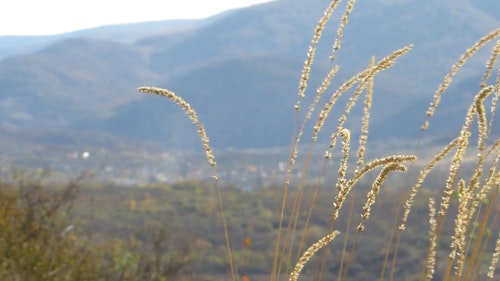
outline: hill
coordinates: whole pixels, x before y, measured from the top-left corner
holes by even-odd
[[[196,133],[185,116],[166,101],[136,93],[135,88],[144,85],[166,87],[185,97],[198,111],[216,147],[233,147],[237,148],[283,146],[288,144],[292,126],[298,79],[314,27],[329,1],[281,0],[232,11],[201,25],[180,24],[176,32],[150,34],[139,28],[115,27],[115,35],[129,39],[119,42],[110,39],[78,38],[61,40],[32,54],[13,56],[0,61],[0,118],[2,124],[28,130],[32,128],[107,133],[128,140],[146,139],[163,143],[169,147],[198,147]],[[500,3],[465,0],[454,1],[378,0],[358,2],[346,30],[343,45],[336,61],[341,67],[334,86],[366,67],[372,54],[379,59],[398,48],[413,43],[415,49],[399,61],[393,69],[380,75],[376,83],[376,94],[373,113],[374,128],[393,128],[389,130],[373,130],[371,138],[378,139],[392,137],[413,138],[418,128],[409,132],[407,120],[419,120],[441,79],[462,53],[482,36],[500,25]],[[312,95],[329,63],[328,57],[336,27],[334,19],[321,42],[308,96]],[[484,53],[468,64],[463,75],[457,77],[456,84],[468,89],[478,89],[472,70],[482,69],[489,54]],[[451,112],[468,103],[475,91],[455,95],[449,105]],[[449,129],[446,121],[436,124],[436,131],[445,134]],[[339,19],[340,9],[334,17]],[[130,38],[140,38],[132,43]],[[414,109],[401,111],[393,109]]]

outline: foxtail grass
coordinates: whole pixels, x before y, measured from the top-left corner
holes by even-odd
[[[343,36],[356,1],[349,0],[341,17],[329,59],[331,64],[304,115],[300,112],[308,92],[312,67],[317,58],[317,47],[330,19],[341,0],[332,0],[326,8],[314,31],[298,83],[298,99],[294,107],[296,113],[294,122],[282,199],[280,213],[270,280],[275,281],[282,280],[282,274],[292,281],[298,280],[303,269],[317,256],[313,280],[323,280],[329,251],[321,251],[334,242],[335,237],[345,235],[343,249],[349,249],[347,258],[342,254],[337,280],[346,280],[351,263],[362,232],[370,232],[366,225],[371,216],[371,211],[387,179],[395,172],[404,173],[418,168],[416,164],[418,147],[411,154],[397,154],[368,159],[367,149],[369,137],[372,100],[376,98],[373,90],[377,75],[393,66],[399,58],[411,51],[412,45],[404,46],[378,61],[372,58],[366,68],[342,82],[335,80],[342,68],[334,63],[341,49]],[[401,188],[408,188],[407,195],[396,212],[385,250],[385,257],[380,270],[380,280],[394,280],[402,237],[409,227],[408,220],[416,198],[430,173],[447,164],[447,174],[441,188],[441,199],[428,198],[429,221],[429,236],[426,254],[422,259],[421,280],[432,280],[436,274],[438,262],[446,264],[442,273],[443,280],[480,280],[494,277],[500,254],[500,235],[493,251],[488,249],[489,231],[498,231],[497,222],[500,215],[496,197],[500,184],[500,140],[491,135],[500,92],[500,70],[496,69],[500,48],[500,41],[497,41],[486,64],[486,68],[479,83],[479,88],[465,115],[464,122],[457,136],[431,157],[419,170],[415,183],[408,175]],[[169,90],[150,87],[140,87],[139,92],[164,96],[179,105],[187,114],[197,128],[209,166],[213,166],[213,176],[217,190],[222,223],[224,228],[229,265],[233,280],[237,279],[235,272],[224,214],[222,196],[216,171],[216,163],[207,134],[194,109],[184,100]],[[336,182],[331,201],[331,213],[324,215],[329,217],[328,229],[324,236],[311,245],[305,245],[304,235],[308,228],[319,189],[325,185],[324,180],[331,169],[335,163]],[[425,136],[441,100],[457,74],[471,57],[500,36],[500,29],[496,29],[478,40],[453,64],[434,94],[421,129],[420,140]],[[351,209],[348,216],[348,228],[343,231],[337,223],[344,206],[352,192],[370,173],[376,175],[366,193],[366,200],[358,212]],[[321,172],[312,188],[313,196],[308,206],[304,200],[303,194],[313,152],[318,146],[323,146],[325,152]],[[290,209],[287,209],[288,194],[292,179],[292,171],[299,156],[299,145],[306,134],[310,135],[295,193]],[[346,126],[352,109],[364,94],[363,109],[356,152],[352,151],[352,130]],[[338,116],[335,128],[328,140],[320,141],[326,123],[331,121],[334,109],[341,97],[348,97],[345,106]],[[447,240],[442,238],[446,235],[445,222],[453,221],[447,261],[438,260],[437,252]],[[307,207],[304,231],[297,240],[299,214],[303,213],[303,206]],[[360,221],[351,229],[351,221],[357,216]],[[482,270],[486,258],[490,259],[487,271]],[[347,248],[348,239],[352,235],[354,242]],[[353,154],[356,159],[351,161]]]
[[[217,177],[216,163],[214,154],[209,142],[209,139],[203,124],[200,121],[196,112],[186,100],[169,90],[160,88],[150,87],[139,87],[137,90],[142,93],[159,95],[167,98],[181,107],[189,117],[194,125],[196,126],[204,149],[208,164],[213,168],[213,179],[216,187],[217,197],[226,245],[226,250],[231,276],[233,281],[237,280],[235,272],[232,254],[228,231],[225,216],[223,204],[222,193],[218,176]]]

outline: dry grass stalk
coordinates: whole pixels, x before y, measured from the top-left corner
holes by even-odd
[[[449,169],[449,173],[446,182],[444,194],[441,203],[439,212],[438,212],[440,216],[445,216],[447,208],[448,210],[451,195],[453,192],[453,186],[454,182],[462,163],[469,144],[469,139],[471,135],[471,124],[472,124],[474,115],[477,113],[476,109],[476,105],[481,102],[492,92],[493,88],[491,87],[487,87],[480,90],[480,91],[476,96],[473,103],[470,107],[466,115],[464,124],[462,127],[459,138],[460,138],[460,144],[453,158],[452,163]]]
[[[469,212],[473,212],[468,208],[470,208],[471,202],[473,195],[466,187],[465,181],[462,179],[458,182],[459,206],[456,219],[455,220],[455,225],[454,234],[452,235],[451,250],[449,257],[451,263],[456,260],[455,272],[455,276],[459,279],[461,278],[465,260],[466,244],[467,231],[470,220],[469,219]],[[458,255],[458,258],[455,257]]]
[[[329,87],[334,76],[338,73],[339,68],[340,67],[336,66],[332,68],[330,68],[330,69],[323,81],[320,87],[316,90],[316,95],[313,102],[310,106],[306,115],[303,128],[304,126],[305,128],[305,121],[309,120],[311,117],[315,109],[315,107]]]
[[[336,137],[343,129],[348,116],[351,110],[354,106],[362,92],[364,91],[370,78],[366,79],[363,79],[356,88],[354,92],[349,98],[343,113],[339,118],[337,128],[332,137],[334,139],[336,139]],[[333,149],[335,145],[335,143],[331,143],[329,149]]]
[[[490,112],[491,116],[490,119],[490,123],[489,128],[491,129],[493,121],[495,115],[499,97],[500,95],[500,68],[498,71],[497,78],[495,84],[495,93],[492,99],[490,108]]]
[[[422,127],[423,131],[427,129],[429,125],[429,118],[433,116],[440,102],[442,94],[444,93],[452,81],[453,77],[457,74],[458,70],[464,65],[466,61],[476,53],[480,48],[500,35],[500,28],[488,34],[482,38],[477,42],[463,54],[457,62],[452,66],[451,70],[445,77],[442,83],[438,88],[434,95],[434,99],[427,111],[427,119]]]
[[[343,14],[341,17],[341,19],[339,27],[337,31],[337,37],[334,42],[332,50],[331,60],[333,60],[335,57],[336,52],[340,49],[345,27],[347,26],[349,16],[353,9],[356,1],[354,0],[349,0],[349,1]]]
[[[478,200],[479,195],[477,191],[474,192],[471,206],[468,211],[466,217],[469,221],[469,225],[472,225],[467,243],[467,261],[468,261],[466,270],[464,274],[464,279],[469,280],[476,279],[478,275],[479,269],[482,262],[482,257],[486,256],[486,249],[490,236],[489,231],[494,228],[494,226],[497,221],[500,214],[500,210],[497,209],[494,219],[490,220],[493,210],[497,205],[498,186],[492,189],[488,180],[486,183],[487,187],[483,187],[480,189],[488,189],[489,198],[482,200]],[[483,208],[484,206],[484,212],[481,214]]]
[[[166,89],[159,88],[153,87],[139,87],[137,90],[143,93],[149,94],[153,94],[165,97],[172,101],[176,103],[186,112],[193,123],[197,128],[201,139],[206,156],[209,165],[213,167],[216,166],[215,158],[212,151],[206,131],[203,125],[200,121],[195,110],[191,106],[191,105],[182,98],[178,96],[173,92]]]
[[[495,46],[492,51],[492,54],[486,65],[486,71],[480,83],[480,87],[482,88],[487,86],[487,81],[488,79],[491,75],[492,71],[497,59],[500,54],[500,40],[498,40],[495,45]]]
[[[434,198],[429,198],[429,204],[428,202],[429,210],[429,221],[430,227],[429,234],[430,236],[428,253],[426,263],[427,268],[426,276],[426,280],[432,280],[435,272],[436,253],[437,241],[437,234],[436,211],[435,202]]]
[[[296,106],[295,105],[296,110],[300,110],[300,100],[304,98],[307,87],[308,82],[312,64],[313,64],[317,45],[322,35],[323,31],[333,12],[340,1],[341,0],[335,0],[330,3],[328,8],[325,11],[323,16],[318,23],[315,30],[312,41],[306,56],[307,56],[299,82],[299,101]]]
[[[347,171],[347,167],[349,158],[350,150],[350,131],[346,129],[342,129],[340,133],[342,137],[342,148],[343,156],[339,165],[337,183],[336,185],[338,192],[341,192],[343,187],[344,186],[346,181],[345,179]]]
[[[317,121],[313,128],[313,132],[312,141],[316,141],[319,133],[331,110],[335,104],[337,100],[341,97],[344,92],[348,90],[356,83],[361,80],[361,78],[368,74],[369,70],[364,71],[359,73],[352,77],[338,88],[329,100],[324,106],[323,110],[320,113]]]
[[[416,157],[412,155],[396,155],[380,158],[368,163],[364,166],[355,172],[352,178],[345,183],[340,189],[340,191],[335,198],[333,205],[334,209],[331,217],[331,221],[335,221],[338,217],[339,212],[347,196],[352,188],[364,175],[378,167],[382,166],[386,166],[390,164],[401,164],[405,162],[414,161],[416,160]]]
[[[313,255],[322,248],[329,244],[340,232],[336,231],[333,232],[320,239],[306,250],[305,252],[299,260],[295,265],[289,279],[291,281],[296,281],[300,275],[301,272],[306,263],[310,260]]]
[[[494,84],[494,93],[490,103],[490,118],[488,126],[488,130],[487,135],[490,136],[491,134],[491,130],[492,130],[497,108],[499,96],[500,96],[500,68],[498,71],[496,80]],[[497,43],[496,48],[500,48],[500,39]],[[486,87],[486,85],[481,85],[482,88]],[[486,76],[488,74],[485,74],[485,78]]]
[[[500,141],[496,140],[488,149],[488,143],[500,93],[500,71],[495,86],[487,85],[500,51],[500,41],[495,45],[480,84],[481,88],[467,111],[459,136],[453,140],[430,161],[421,171],[402,208],[403,212],[392,265],[391,281],[393,279],[400,236],[404,229],[416,195],[427,176],[451,151],[456,150],[449,167],[439,210],[436,210],[434,198],[429,199],[430,243],[421,279],[432,280],[436,265],[436,251],[446,215],[454,192],[458,193],[458,208],[455,220],[448,265],[444,280],[450,280],[452,268],[455,265],[455,278],[469,279],[473,276],[468,267],[465,275],[463,272],[468,263],[478,263],[478,245],[474,248],[469,262],[466,259],[470,244],[471,226],[478,221],[482,232],[478,235],[483,236],[488,222],[488,215],[480,218],[481,203],[490,193],[491,189],[500,185],[500,176],[497,169],[500,158]],[[344,110],[340,117],[325,155],[325,160],[330,159],[338,137],[342,137],[342,158],[339,164],[336,187],[338,192],[334,200],[329,234],[318,240],[300,257],[294,267],[289,280],[297,280],[306,263],[322,248],[332,241],[340,232],[331,230],[347,197],[354,186],[369,172],[381,168],[380,172],[368,192],[366,201],[361,212],[361,217],[355,242],[370,216],[371,209],[387,176],[393,171],[407,171],[404,162],[415,161],[416,155],[396,155],[379,158],[365,164],[365,156],[372,99],[374,78],[379,72],[392,67],[396,60],[410,50],[411,45],[395,51],[375,64],[373,57],[368,67],[340,85],[323,106],[313,127],[311,148],[308,153],[299,185],[300,192],[305,182],[312,146],[315,142],[333,107],[341,96],[357,84],[353,94],[349,98]],[[293,167],[298,156],[298,145],[308,122],[339,68],[335,66],[330,69],[317,91],[299,130],[293,133],[278,231],[271,280],[278,280],[281,269],[278,265],[278,256],[287,250],[280,251],[282,224],[284,217],[286,195]],[[294,107],[298,113],[307,89],[312,66],[314,62],[317,46],[326,26],[340,0],[333,0],[326,9],[316,28],[308,50],[299,82],[298,91],[299,100]],[[481,48],[500,35],[500,28],[483,37],[462,55],[454,65],[434,94],[433,101],[426,112],[427,118],[421,129],[426,130],[429,125],[429,120],[434,114],[444,93],[461,67]],[[350,155],[350,131],[343,127],[357,99],[366,90],[363,112],[361,132],[357,154],[357,164],[352,176],[348,181],[348,162]],[[141,87],[138,91],[164,96],[175,102],[186,112],[197,127],[210,166],[215,167],[216,163],[206,133],[195,112],[188,103],[169,90],[150,87]],[[476,117],[478,122],[477,159],[475,168],[469,178],[460,179],[457,186],[456,180],[465,161],[465,156],[469,146],[473,122]],[[332,49],[331,60],[335,59],[336,54],[340,47],[346,25],[355,3],[355,0],[349,0],[340,22]],[[487,277],[492,278],[500,254],[500,235]],[[294,202],[291,218],[297,222],[300,209],[301,192]],[[488,123],[484,101],[492,92],[496,93],[491,100],[491,118]],[[345,279],[350,261],[350,257],[347,268],[339,273],[340,279]],[[488,176],[482,179],[486,164],[490,165]],[[231,257],[226,227],[224,222],[228,254]],[[296,225],[291,222],[292,237],[294,237]],[[219,191],[220,208],[223,215],[222,202]],[[292,245],[288,245],[290,251],[287,256],[291,257]],[[387,264],[387,257],[382,268],[384,272]],[[395,232],[399,221],[395,221]],[[230,258],[231,268],[233,272],[232,258]],[[217,183],[217,177],[214,173],[214,179]],[[324,267],[324,263],[320,275],[320,280]],[[299,118],[297,113],[296,124]]]
[[[374,81],[374,76],[368,78],[367,84],[364,103],[363,112],[361,132],[359,140],[359,145],[357,155],[358,160],[357,161],[357,167],[361,167],[364,163],[364,157],[366,150],[366,146],[368,138],[368,134],[370,115],[372,102]],[[373,56],[370,63],[371,68],[375,63],[375,59]]]
[[[364,205],[361,215],[362,220],[357,227],[358,231],[363,231],[365,222],[369,219],[371,212],[371,207],[375,202],[376,198],[380,191],[381,187],[386,179],[390,173],[394,171],[404,172],[408,171],[406,167],[399,163],[391,163],[384,167],[379,174],[373,183],[371,188],[367,195],[367,200]]]
[[[332,68],[331,68],[328,73],[326,77],[324,79],[320,87],[317,89],[315,97],[309,108],[302,124],[302,126],[299,131],[296,138],[295,144],[296,148],[301,139],[306,126],[312,115],[312,114],[315,110],[317,105],[321,98],[327,90],[330,85],[331,81],[333,78],[337,73],[340,67],[336,66]],[[292,156],[294,156],[296,159],[297,155],[296,154]]]
[[[279,252],[279,246],[281,243],[281,222],[284,217],[285,206],[292,169],[298,156],[298,146],[304,131],[305,125],[310,118],[310,116],[314,110],[316,105],[321,97],[327,89],[331,80],[338,70],[338,67],[334,67],[330,69],[321,86],[318,90],[316,97],[311,105],[301,128],[296,132],[299,117],[296,114],[296,119],[294,129],[292,136],[292,142],[285,181],[282,203],[280,224],[276,241],[275,255],[273,263],[273,269],[271,275],[271,280],[279,280],[279,275],[277,263],[278,263],[277,257]],[[319,21],[316,27],[311,44],[307,53],[299,83],[299,98],[295,106],[295,110],[298,112],[301,108],[301,101],[305,96],[312,65],[313,64],[317,45],[322,35],[324,29],[326,25],[337,6],[340,2],[340,0],[332,0],[325,11],[323,16]],[[343,23],[343,27],[339,27],[339,29],[343,29],[347,23],[348,16],[351,11],[346,11]],[[355,1],[350,0],[351,4],[346,8],[347,10],[352,9]],[[332,64],[338,48],[333,51],[331,59]],[[341,35],[336,41],[340,48]]]
[[[341,85],[333,94],[329,100],[324,106],[320,113],[319,112],[318,120],[313,127],[313,134],[312,139],[313,141],[317,140],[318,135],[332,109],[336,102],[342,95],[344,93],[357,83],[360,82],[360,87],[358,87],[358,91],[363,90],[370,78],[380,72],[389,68],[394,64],[396,59],[403,55],[411,50],[412,46],[410,45],[394,52],[390,55],[384,58],[372,67],[370,67],[352,77]],[[354,104],[356,97],[351,97],[344,114],[347,113]],[[340,121],[339,123],[339,128],[343,126]]]
[[[483,87],[481,91],[477,97],[474,101],[475,110],[478,120],[478,128],[479,132],[478,141],[478,148],[480,152],[484,151],[489,130],[488,127],[485,109],[484,108],[483,102],[494,90],[494,86],[486,86],[488,87]]]
[[[487,138],[488,132],[488,128],[486,114],[484,108],[483,101],[481,100],[477,100],[475,104],[476,108],[476,112],[478,119],[478,128],[479,132],[478,143],[478,148],[480,151],[484,151],[486,143],[485,143]],[[491,92],[493,91],[493,87],[490,86]]]
[[[494,160],[493,160],[487,176],[485,182],[478,191],[477,194],[475,201],[481,202],[487,198],[489,192],[494,186],[498,185],[499,176],[500,176],[499,172],[497,170],[498,165],[499,167],[500,159],[500,154],[498,151],[496,157]],[[498,146],[497,146],[500,142],[500,140],[495,143],[495,145],[498,149]]]
[[[216,164],[214,156],[210,145],[208,136],[204,127],[200,121],[195,110],[191,106],[189,103],[182,98],[178,96],[173,92],[166,89],[151,87],[139,87],[137,90],[143,93],[150,94],[154,94],[165,97],[179,105],[184,110],[198,130],[199,135],[202,142],[208,163],[214,169],[213,174],[213,179],[216,186],[218,203],[225,237],[227,256],[231,274],[233,281],[236,280],[231,248],[229,240],[229,235],[225,218],[221,191],[217,173],[215,168]]]
[[[467,138],[463,139],[461,137],[459,144],[455,153],[453,157],[452,163],[449,168],[449,172],[441,200],[440,208],[438,212],[439,216],[444,217],[449,207],[452,194],[453,194],[454,186],[455,179],[458,173],[460,167],[463,161],[464,156],[468,146],[469,142],[468,136],[470,136],[470,132],[467,133]]]
[[[407,220],[411,210],[411,206],[413,205],[415,196],[417,195],[419,189],[424,181],[426,177],[441,160],[454,148],[458,147],[461,142],[460,138],[456,138],[456,139],[449,143],[442,151],[435,155],[433,159],[421,170],[416,182],[413,186],[411,190],[408,198],[405,202],[403,206],[404,210],[399,228],[400,231],[404,231]]]
[[[499,259],[500,255],[500,232],[499,234],[496,243],[495,250],[487,275],[488,278],[493,279],[494,277],[495,270],[498,264]]]

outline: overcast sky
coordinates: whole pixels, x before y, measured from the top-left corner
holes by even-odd
[[[233,8],[242,7],[270,1],[270,0],[152,0],[137,0],[133,1],[127,0],[6,0],[0,7],[0,35],[42,35],[55,34],[111,24],[171,19],[192,18],[202,18]]]

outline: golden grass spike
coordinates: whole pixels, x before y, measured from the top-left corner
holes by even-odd
[[[475,109],[478,119],[478,129],[479,133],[478,140],[478,149],[482,152],[485,148],[485,142],[487,138],[488,132],[488,127],[485,109],[484,110],[483,100],[490,94],[494,91],[494,86],[489,86],[487,87],[483,87],[484,90],[480,92],[480,96],[477,97],[474,102]]]
[[[363,231],[365,222],[368,220],[371,214],[371,207],[375,202],[376,198],[380,191],[381,187],[385,180],[392,171],[406,172],[408,168],[399,163],[391,163],[383,168],[373,183],[371,188],[367,195],[367,200],[364,205],[361,214],[361,220],[357,227],[358,231]]]
[[[369,69],[359,73],[352,77],[347,81],[342,84],[331,97],[319,114],[318,119],[316,123],[313,128],[313,132],[312,141],[316,140],[320,131],[324,124],[331,110],[336,103],[337,100],[341,97],[344,92],[348,90],[363,77],[369,73]]]
[[[459,169],[463,161],[463,159],[469,143],[468,138],[464,138],[466,139],[461,138],[458,146],[453,158],[451,165],[450,165],[448,177],[446,181],[445,186],[441,200],[440,208],[438,212],[439,216],[445,216],[449,206],[453,192],[453,185]]]
[[[376,159],[368,163],[364,166],[358,170],[356,172],[352,179],[346,182],[341,191],[337,195],[334,201],[333,205],[334,209],[331,217],[331,221],[335,221],[338,217],[339,212],[348,194],[354,185],[367,173],[376,168],[381,166],[385,166],[394,163],[400,163],[411,161],[416,161],[416,156],[412,155],[394,155],[382,158]]]
[[[308,119],[311,117],[312,113],[314,110],[314,105],[316,105],[329,87],[334,76],[338,73],[339,68],[340,67],[336,66],[332,68],[331,68],[325,77],[320,87],[316,90],[317,93],[314,101],[311,105],[306,115],[306,119]]]
[[[494,143],[488,150],[486,154],[488,156],[493,155],[498,157],[500,153],[500,151],[498,151],[500,148],[500,139],[497,139]]]
[[[470,220],[469,213],[473,211],[469,209],[471,201],[473,196],[470,191],[466,186],[465,182],[462,178],[458,184],[459,203],[459,207],[455,221],[455,225],[454,234],[452,235],[451,250],[449,257],[451,262],[456,261],[455,271],[455,275],[459,280],[462,275],[465,260],[466,242],[467,231]],[[456,260],[456,255],[458,257]]]
[[[469,224],[473,226],[470,232],[474,234],[475,238],[474,240],[471,234],[468,239],[466,257],[468,265],[465,272],[464,277],[467,281],[473,279],[473,276],[477,275],[480,267],[482,263],[482,259],[485,255],[485,251],[491,234],[488,234],[497,222],[500,211],[497,204],[498,185],[489,195],[487,202],[477,200],[477,192],[472,192],[473,199],[467,215],[468,215]],[[485,207],[484,213],[479,220],[479,214],[483,206]],[[494,209],[496,209],[496,211],[493,219],[490,219]],[[482,187],[486,189],[491,189],[491,187]],[[487,181],[488,186],[491,182]],[[473,214],[477,212],[477,216]],[[472,252],[468,250],[472,248]]]
[[[311,44],[307,53],[307,59],[305,60],[303,69],[299,83],[299,101],[295,108],[298,110],[300,109],[300,100],[305,97],[305,92],[307,88],[307,82],[308,82],[312,64],[313,64],[317,45],[325,27],[337,5],[339,4],[340,0],[335,0],[330,3],[328,8],[325,11],[323,16],[320,20],[317,25],[312,39]]]
[[[499,97],[500,95],[500,68],[497,75],[497,79],[495,85],[495,94],[491,102],[490,113],[491,111],[492,117],[492,121],[497,107]],[[490,125],[491,127],[491,124]]]
[[[480,83],[481,88],[486,87],[488,78],[491,76],[492,71],[497,59],[500,54],[500,40],[498,40],[495,45],[495,46],[492,51],[492,54],[488,61],[486,65],[486,71]]]
[[[231,275],[233,281],[237,280],[236,279],[229,237],[226,224],[221,191],[219,182],[216,171],[216,165],[215,158],[212,151],[206,131],[203,125],[200,121],[195,110],[191,107],[189,103],[171,91],[166,89],[153,87],[139,87],[137,91],[148,94],[153,94],[165,97],[179,105],[187,114],[193,123],[197,128],[209,165],[214,169],[213,179],[215,183],[217,192],[218,203],[225,237],[227,256],[229,263]]]
[[[447,145],[442,151],[435,155],[433,159],[425,166],[425,168],[420,171],[420,174],[415,184],[413,185],[409,195],[403,206],[404,209],[403,214],[399,228],[400,231],[404,231],[407,220],[416,195],[423,182],[430,171],[454,148],[458,147],[461,142],[461,138],[456,138]]]
[[[203,125],[200,121],[195,110],[191,107],[189,103],[182,98],[178,96],[173,92],[166,89],[159,88],[153,87],[139,87],[137,90],[143,93],[149,94],[153,94],[165,97],[176,103],[187,113],[193,124],[197,127],[209,165],[213,167],[216,166],[215,158],[212,151],[206,131]]]
[[[333,45],[331,59],[333,60],[335,57],[336,52],[340,49],[345,27],[347,26],[349,16],[353,9],[356,1],[354,0],[349,0],[349,1],[343,14],[341,17],[341,19],[338,30],[337,31],[337,37],[335,40]]]
[[[354,92],[349,98],[344,110],[343,114],[339,117],[338,122],[337,128],[335,132],[332,134],[335,136],[340,133],[346,122],[352,108],[353,108],[361,94],[367,86],[367,81],[369,80],[363,79],[356,88]]]
[[[486,143],[488,136],[488,128],[486,114],[484,108],[483,101],[493,90],[492,85],[487,87],[483,87],[481,92],[476,97],[474,101],[474,110],[477,116],[478,124],[478,150],[477,157],[476,166],[472,175],[470,178],[469,187],[474,193],[479,185],[483,172],[483,168],[485,160],[488,155],[486,151]]]
[[[469,144],[469,140],[471,135],[471,125],[473,121],[474,114],[476,113],[476,104],[483,101],[492,91],[494,89],[490,86],[491,87],[486,87],[480,90],[480,92],[475,96],[473,104],[470,106],[466,115],[464,124],[462,127],[459,138],[460,138],[460,144],[454,156],[451,164],[449,170],[448,178],[447,178],[443,197],[441,203],[439,212],[438,212],[440,216],[444,216],[449,206],[450,199],[453,192],[453,186],[454,182],[462,163]]]
[[[357,155],[358,160],[357,161],[357,168],[361,167],[364,163],[364,157],[366,149],[366,146],[368,138],[368,132],[370,116],[372,102],[373,92],[374,81],[374,77],[369,77],[367,84],[364,103],[363,111],[362,124],[361,133],[359,139],[359,145]],[[375,62],[375,57],[372,57],[370,65],[373,66]]]
[[[500,36],[500,28],[488,34],[475,43],[472,47],[467,50],[451,68],[450,72],[445,76],[443,81],[436,91],[434,95],[433,101],[426,112],[427,116],[427,119],[422,127],[423,131],[427,129],[429,125],[429,118],[433,116],[440,102],[441,96],[446,90],[450,84],[453,78],[461,67],[462,67],[469,58],[473,55],[483,46],[494,39],[496,37]]]
[[[341,85],[333,94],[329,100],[324,106],[320,113],[319,112],[318,120],[313,127],[313,133],[312,140],[316,139],[327,118],[333,107],[341,96],[345,92],[351,88],[355,84],[361,81],[364,89],[366,83],[369,78],[373,76],[379,72],[389,68],[394,64],[396,59],[403,55],[411,50],[412,46],[413,45],[409,45],[394,52],[390,55],[386,57],[381,60],[373,67],[369,67],[363,71],[355,75]],[[339,123],[338,129],[343,125]],[[350,99],[351,102],[356,99]],[[340,129],[336,130],[340,132]],[[352,107],[352,104],[349,106]]]
[[[429,210],[429,222],[430,226],[429,235],[430,235],[428,252],[426,260],[426,280],[430,281],[433,277],[435,270],[437,241],[436,232],[437,228],[436,215],[436,211],[435,202],[434,198],[429,198],[429,204],[428,202]]]
[[[495,251],[492,258],[487,275],[488,278],[493,279],[495,270],[497,266],[499,260],[500,254],[500,231],[496,242]]]
[[[344,186],[346,181],[345,178],[347,171],[347,167],[350,151],[350,131],[346,129],[342,129],[340,133],[342,137],[342,146],[343,156],[339,166],[338,172],[337,185],[336,183],[337,189],[339,191],[340,193]]]
[[[324,106],[318,117],[318,121],[316,123],[313,128],[314,130],[312,139],[315,140],[328,116],[331,110],[336,103],[337,99],[341,97],[344,92],[348,90],[363,77],[369,73],[369,69],[359,73],[352,77],[347,81],[342,84],[335,92]]]
[[[388,156],[381,158],[376,159],[366,164],[361,168],[357,170],[355,175],[354,176],[347,184],[348,185],[353,185],[361,178],[367,173],[376,168],[377,167],[384,166],[393,163],[399,163],[415,161],[418,158],[414,155],[391,155],[393,156]]]
[[[296,264],[295,265],[293,270],[290,276],[289,281],[297,281],[303,268],[305,265],[317,251],[329,244],[340,232],[338,231],[333,231],[333,232],[325,236],[319,240],[307,249]]]
[[[498,150],[497,153],[496,158],[492,161],[489,172],[485,180],[484,184],[478,193],[477,200],[481,201],[485,199],[490,188],[491,187],[499,183],[497,182],[498,178],[496,177],[500,176],[498,173],[497,168],[500,162],[500,154]],[[500,140],[497,140],[497,141],[494,146],[496,149],[500,149]]]
[[[488,128],[488,135],[490,135],[493,125],[496,113],[496,111],[500,94],[500,70],[499,68],[496,81],[494,85],[494,94],[490,104],[490,118]]]
[[[332,68],[331,68],[328,73],[326,77],[324,79],[321,85],[317,90],[317,92],[313,101],[309,107],[308,111],[305,117],[301,128],[297,136],[296,141],[296,145],[299,142],[305,129],[306,124],[307,122],[311,117],[320,99],[324,94],[330,85],[331,81],[336,74],[338,73],[339,68],[340,67],[336,66]],[[313,139],[314,142],[318,139]]]
[[[287,169],[282,204],[280,224],[276,240],[275,253],[271,275],[271,280],[279,280],[279,270],[277,265],[278,249],[281,242],[281,224],[284,214],[284,209],[286,202],[287,191],[290,183],[290,178],[291,172],[297,158],[298,152],[298,145],[303,134],[305,125],[316,105],[320,97],[327,88],[332,78],[338,70],[338,66],[330,69],[330,70],[322,85],[323,89],[319,89],[314,101],[310,108],[309,112],[307,113],[301,129],[297,132],[295,131],[298,127],[298,115],[296,115],[296,119],[292,136],[292,145]],[[312,65],[313,64],[317,46],[322,35],[324,29],[335,9],[340,2],[340,0],[331,1],[317,25],[308,50],[299,82],[298,91],[298,96],[299,98],[295,106],[295,110],[299,112],[301,108],[301,102],[305,95],[307,88]]]

